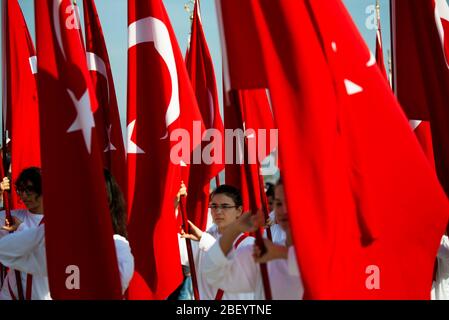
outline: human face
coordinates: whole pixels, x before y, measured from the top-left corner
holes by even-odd
[[[232,198],[227,196],[224,194],[217,194],[212,197],[209,205],[211,208],[211,212],[213,221],[217,226],[221,234],[225,229],[225,228],[237,219],[242,213],[242,207],[236,207],[236,205]]]
[[[276,220],[277,222],[283,230],[287,232],[289,229],[289,222],[286,203],[285,202],[283,185],[279,185],[275,187],[275,191],[274,208]]]
[[[33,185],[30,181],[26,181],[24,185],[17,188],[17,192],[20,198],[27,208],[31,213],[39,214],[43,214],[42,205],[42,197],[37,194]]]

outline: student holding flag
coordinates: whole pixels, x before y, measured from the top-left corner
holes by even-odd
[[[12,270],[8,274],[7,279],[0,293],[0,299],[12,300],[23,299],[18,292],[26,288],[25,300],[52,300],[48,280],[45,238],[45,227],[43,223],[43,213],[40,168],[28,168],[21,173],[16,183],[16,188],[22,200],[28,208],[28,212],[16,211],[13,226],[1,228],[14,233],[4,237],[0,241],[0,262]],[[125,207],[122,193],[116,181],[108,171],[104,171],[108,201],[114,233],[114,241],[123,294],[126,290],[134,272],[134,259],[127,240]],[[16,288],[13,277],[14,269],[22,271],[22,289]],[[9,181],[6,177],[1,184],[1,190],[9,190]]]
[[[284,196],[284,188],[281,180],[277,185],[275,191],[275,202],[274,207],[279,224],[287,234],[285,246],[276,245],[265,239],[267,253],[263,255],[258,247],[244,247],[231,256],[229,254],[238,235],[242,233],[255,231],[259,226],[258,216],[252,216],[246,213],[229,225],[223,233],[222,237],[206,252],[204,260],[203,271],[207,280],[210,285],[219,287],[228,292],[255,292],[255,299],[264,299],[262,279],[257,263],[267,263],[273,299],[278,300],[291,300],[302,299],[304,290],[297,264],[291,236],[288,216]]]
[[[12,213],[14,224],[11,226],[5,226],[4,219],[4,211],[1,213],[0,224],[3,225],[0,235],[3,239],[9,239],[1,242],[9,244],[3,248],[10,255],[14,255],[24,247],[23,243],[16,241],[9,241],[10,236],[7,233],[17,231],[17,234],[30,229],[34,229],[42,223],[43,219],[43,209],[42,196],[41,175],[40,168],[33,167],[22,170],[15,183],[15,187],[18,195],[27,209],[13,210]],[[31,276],[13,264],[2,263],[6,266],[10,268],[5,279],[4,284],[0,292],[0,300],[21,300],[25,299],[30,300],[46,300],[51,299],[49,292],[48,279],[45,275],[37,275]],[[4,178],[0,185],[1,191],[10,190],[10,183],[8,178]],[[38,244],[33,236],[25,239],[27,244],[31,246]],[[21,278],[20,282],[16,281]]]
[[[229,226],[239,219],[242,213],[243,206],[241,193],[237,188],[226,185],[221,185],[210,195],[210,207],[214,224],[206,232],[202,232],[199,228],[189,221],[191,234],[187,234],[182,231],[181,238],[191,239],[199,244],[194,246],[194,257],[197,274],[199,295],[201,300],[246,300],[253,299],[254,295],[252,291],[228,291],[219,286],[208,283],[207,279],[204,275],[205,257],[208,251],[226,231]],[[254,239],[243,232],[236,235],[232,243],[228,254],[232,257],[245,248],[251,248],[254,241]]]

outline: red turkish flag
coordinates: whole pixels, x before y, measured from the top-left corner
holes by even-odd
[[[24,168],[41,166],[40,151],[39,112],[37,94],[37,88],[35,74],[37,70],[37,63],[35,51],[25,20],[17,0],[6,0],[2,2],[3,20],[3,78],[5,91],[4,117],[9,136],[13,142],[11,150],[11,168],[13,183]],[[15,185],[12,183],[12,208],[24,208],[15,191]]]
[[[276,122],[279,129],[280,154],[291,229],[305,290],[305,297],[309,299],[430,299],[434,259],[449,216],[449,204],[388,85],[380,74],[375,61],[342,3],[338,0],[324,2],[287,0],[282,1],[252,0],[245,3],[251,5],[247,13],[248,19],[234,20],[232,15],[222,16],[225,26],[232,21],[237,29],[256,29],[264,64],[258,67],[265,69]],[[237,1],[220,1],[221,6],[235,6]],[[372,278],[379,276],[380,287],[373,286]],[[382,130],[378,131],[378,122],[374,119],[382,119]],[[246,27],[252,20],[256,24]],[[232,41],[232,35],[225,40]]]
[[[249,194],[247,177],[252,176],[252,184],[257,192],[254,197],[257,208],[261,208],[262,201],[261,197],[264,192],[258,192],[264,190],[264,186],[260,184],[260,163],[278,145],[270,142],[270,130],[275,129],[271,110],[268,99],[267,93],[265,89],[248,89],[235,91],[231,95],[231,103],[224,108],[226,129],[239,130],[246,135],[248,144],[248,153],[245,160],[244,147],[243,139],[235,139],[233,148],[234,156],[233,161],[226,161],[225,179],[227,184],[233,185],[241,190],[244,207],[245,212],[250,209],[250,194]],[[244,161],[250,161],[245,169]],[[264,130],[265,138],[262,133],[259,135],[260,130]],[[249,170],[251,172],[248,176],[244,170]],[[258,146],[265,145],[265,151]],[[228,146],[228,152],[232,149]],[[262,139],[266,141],[258,141]]]
[[[201,163],[190,165],[188,185],[188,195],[186,201],[186,208],[189,219],[197,226],[204,231],[207,224],[210,187],[210,181],[220,173],[224,168],[224,130],[219,108],[217,87],[213,63],[206,40],[203,29],[199,9],[199,1],[195,1],[195,5],[192,25],[190,45],[186,58],[186,65],[197,100],[204,123],[206,129],[216,129],[215,133],[213,137],[208,137],[209,141],[202,142],[201,150],[205,150],[212,142],[216,147],[206,154],[216,156],[219,163],[206,163],[202,156]]]
[[[50,291],[53,299],[122,299],[120,278],[114,244],[111,218],[109,213],[101,160],[101,149],[98,143],[93,114],[97,107],[95,96],[88,69],[79,31],[72,23],[74,12],[71,0],[35,0],[35,6],[38,64],[38,90],[40,106],[40,117],[41,139],[45,152],[42,153],[42,165],[45,215],[46,247]],[[66,284],[71,271],[80,276],[80,287],[76,291]]]
[[[392,27],[394,48],[395,82],[394,86],[398,99],[409,119],[429,121],[432,133],[432,140],[434,152],[436,169],[439,180],[446,192],[449,196],[449,143],[449,90],[449,66],[448,62],[449,24],[449,7],[445,0],[432,0],[418,1],[394,0],[393,5],[393,23]]]
[[[202,133],[204,128],[196,100],[178,44],[165,8],[161,0],[128,0],[129,24],[128,79],[128,193],[129,239],[135,259],[135,275],[129,287],[129,299],[165,299],[179,286],[183,279],[180,260],[177,233],[180,229],[175,216],[174,201],[181,182],[181,162],[173,158],[177,155],[176,148],[178,141],[170,141],[171,135],[182,129],[192,138],[194,123]],[[182,153],[182,160],[189,163],[191,152]],[[199,142],[189,141],[188,145],[191,151]]]
[[[93,0],[84,0],[84,10],[86,37],[86,51],[88,66],[94,86],[99,107],[94,115],[97,129],[97,135],[99,139],[99,144],[102,148],[104,165],[112,174],[117,181],[126,196],[126,172],[125,151],[120,121],[120,117],[118,107],[111,67],[101,25],[95,4]]]

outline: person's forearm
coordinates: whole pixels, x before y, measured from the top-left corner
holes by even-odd
[[[277,259],[283,259],[287,260],[288,258],[288,251],[289,251],[288,247],[280,245],[275,245],[274,248],[274,258]]]

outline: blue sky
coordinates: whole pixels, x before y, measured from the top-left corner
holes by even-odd
[[[127,45],[127,0],[95,0],[105,36],[113,71],[122,122],[122,128],[125,128],[126,110]],[[215,0],[201,0],[203,24],[208,42],[214,62],[218,84],[221,89],[221,52],[219,34],[215,9]],[[343,0],[369,47],[374,51],[375,45],[375,31],[372,27],[372,17],[375,0]],[[163,0],[168,12],[182,52],[186,49],[190,27],[189,15],[184,9],[184,5],[190,0]],[[390,48],[390,31],[389,0],[380,0],[381,8],[381,13],[384,41],[384,56],[387,57],[387,53]],[[33,0],[19,0],[33,38],[35,30],[34,25]],[[79,5],[82,6],[82,0],[78,0]]]

